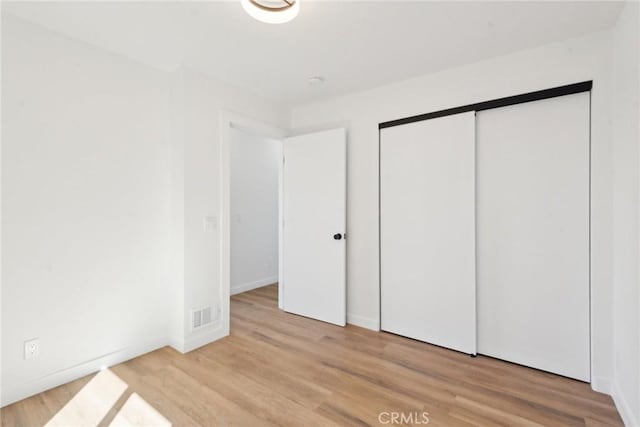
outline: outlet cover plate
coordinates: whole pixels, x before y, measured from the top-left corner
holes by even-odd
[[[38,338],[27,341],[25,341],[24,346],[24,356],[25,360],[31,359],[37,357],[39,354],[39,339],[36,339]]]

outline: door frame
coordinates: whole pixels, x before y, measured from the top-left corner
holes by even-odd
[[[219,286],[224,336],[228,335],[230,327],[230,293],[231,243],[230,216],[231,208],[231,187],[230,183],[231,177],[231,128],[238,129],[266,137],[280,140],[280,158],[282,158],[282,140],[289,134],[285,130],[273,125],[256,120],[228,110],[221,110],[219,120],[220,130],[220,197],[219,202],[220,234],[219,240],[220,288]],[[280,282],[283,264],[282,239],[282,170],[283,164],[279,161],[279,221],[279,246],[278,277]],[[283,288],[279,282],[278,291],[278,307],[282,308]]]

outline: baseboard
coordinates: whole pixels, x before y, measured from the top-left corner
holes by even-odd
[[[130,346],[98,357],[69,368],[67,368],[25,383],[4,387],[0,398],[0,407],[2,407],[50,389],[75,380],[98,371],[102,368],[113,366],[157,349],[167,345],[167,337],[154,339],[142,344]]]
[[[614,381],[611,395],[618,411],[622,419],[625,426],[630,427],[640,427],[640,422],[633,413],[629,404],[624,397],[616,381],[615,383]]]
[[[233,295],[244,292],[249,291],[261,287],[273,284],[278,282],[278,276],[274,276],[263,279],[235,286],[232,286],[230,290],[230,294]]]
[[[378,319],[372,319],[357,315],[353,314],[347,313],[347,323],[353,325],[361,327],[375,331],[380,331],[380,325]]]
[[[594,391],[610,395],[612,394],[612,387],[610,378],[596,377],[591,377],[591,387]]]
[[[181,342],[173,340],[169,343],[170,346],[179,352],[184,354],[203,346],[218,340],[228,335],[228,334],[219,322],[211,326],[210,330],[204,330],[199,332],[193,336]]]

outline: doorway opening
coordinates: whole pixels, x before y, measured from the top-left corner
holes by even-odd
[[[238,307],[249,307],[240,301],[243,295],[249,304],[265,304],[268,308],[343,326],[346,322],[346,129],[339,128],[286,137],[282,130],[224,112],[221,123],[221,259],[221,295],[224,335],[230,334],[231,296]]]
[[[284,132],[277,128],[230,113],[223,113],[221,121],[222,136],[221,147],[222,184],[221,217],[222,230],[221,243],[221,274],[224,329],[228,335],[230,328],[230,315],[236,303],[258,301],[276,310],[281,307],[281,290],[279,286],[281,267],[281,247],[280,243],[281,205],[282,144]]]
[[[270,288],[268,294],[272,294],[277,299],[279,247],[279,168],[282,161],[281,150],[281,141],[246,129],[233,127],[230,130],[230,219],[231,251],[230,294],[235,295],[261,288]]]

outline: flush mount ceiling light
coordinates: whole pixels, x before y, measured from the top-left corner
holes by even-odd
[[[241,3],[245,11],[254,18],[264,23],[277,24],[289,22],[297,16],[299,11],[299,4],[300,0],[241,0]]]

